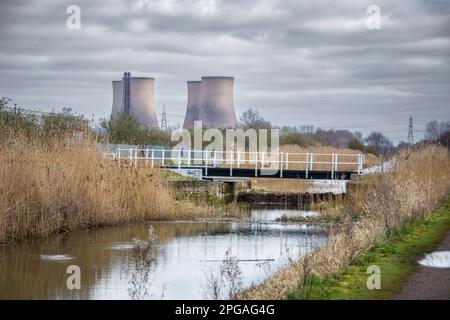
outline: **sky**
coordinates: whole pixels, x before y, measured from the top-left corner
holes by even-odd
[[[216,75],[235,76],[234,97],[237,115],[249,108],[257,109],[271,124],[295,126],[309,124],[324,128],[349,129],[367,134],[375,130],[383,132],[395,142],[407,139],[408,117],[413,116],[417,140],[421,137],[426,123],[432,119],[450,121],[450,1],[442,0],[332,0],[301,1],[297,0],[128,0],[99,1],[1,0],[0,8],[0,96],[6,96],[22,107],[58,111],[68,106],[79,113],[97,119],[110,116],[112,100],[112,80],[119,80],[125,70],[135,76],[155,77],[155,98],[159,114],[165,104],[169,125],[182,124],[187,100],[186,80],[199,80],[201,76]],[[66,11],[71,4],[80,7],[80,29],[68,29],[67,21],[71,14]],[[371,4],[380,7],[380,29],[368,28],[367,22],[374,14],[366,10]]]

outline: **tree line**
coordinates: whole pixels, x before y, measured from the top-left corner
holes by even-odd
[[[59,113],[46,113],[39,117],[27,114],[18,106],[12,103],[11,99],[2,96],[0,100],[0,122],[13,130],[19,130],[23,133],[30,135],[40,134],[45,135],[61,136],[72,134],[74,130],[80,130],[88,134],[94,134],[96,141],[123,144],[129,144],[145,146],[155,145],[171,147],[178,142],[171,141],[171,132],[148,128],[140,126],[137,120],[131,115],[124,114],[112,119],[103,119],[99,125],[104,129],[104,133],[95,135],[89,124],[89,120],[82,115],[75,114],[71,108],[65,108]],[[374,131],[364,138],[360,132],[356,131],[315,128],[311,125],[289,126],[274,127],[268,120],[264,119],[258,111],[250,108],[241,114],[239,118],[239,127],[243,129],[280,129],[280,145],[298,145],[302,147],[321,146],[330,146],[340,148],[348,148],[385,157],[402,149],[411,146],[404,142],[400,142],[397,146],[386,136],[380,132]],[[434,143],[449,147],[450,139],[450,121],[430,121],[426,126],[424,138],[420,143]]]

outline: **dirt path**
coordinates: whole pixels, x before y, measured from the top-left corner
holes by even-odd
[[[394,296],[394,299],[401,300],[408,300],[412,299],[421,300],[435,299],[440,300],[450,300],[450,268],[445,269],[435,268],[421,266],[419,270],[410,278],[399,293]],[[436,251],[450,251],[450,231],[441,243],[437,248]]]

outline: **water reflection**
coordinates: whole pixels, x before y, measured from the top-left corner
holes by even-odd
[[[152,223],[156,239],[152,249],[152,259],[148,266],[148,291],[145,298],[158,299],[200,299],[204,297],[201,286],[205,275],[217,272],[228,249],[237,258],[242,278],[242,286],[246,287],[260,282],[277,270],[291,258],[296,259],[327,241],[325,231],[317,226],[278,223],[274,221],[280,214],[306,214],[287,210],[256,209],[252,211],[252,221],[243,223],[210,222],[198,223],[187,222],[167,223]],[[0,298],[33,299],[130,299],[130,287],[136,267],[133,258],[133,238],[148,239],[148,224],[132,226],[105,228],[94,230],[77,232],[67,236],[56,236],[48,239],[25,242],[14,245],[4,245],[0,247]],[[65,269],[70,265],[78,265],[81,269],[81,290],[68,290],[66,286],[67,275]],[[63,257],[74,258],[68,261]]]

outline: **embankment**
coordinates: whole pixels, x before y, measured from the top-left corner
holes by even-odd
[[[327,244],[298,261],[291,264],[258,286],[252,288],[240,294],[238,298],[247,299],[284,299],[292,290],[307,287],[310,276],[323,277],[335,274],[355,261],[379,243],[398,233],[405,225],[420,221],[428,216],[431,210],[440,207],[448,196],[450,191],[450,158],[447,149],[432,146],[422,146],[413,150],[406,150],[398,155],[390,172],[372,178],[371,184],[366,184],[364,188],[357,188],[347,195],[346,199],[338,209],[329,214],[332,218],[348,224],[345,232],[334,233],[330,234]]]
[[[168,182],[175,198],[181,200],[189,199],[191,201],[195,203],[204,203],[213,204],[233,202],[239,193],[247,191],[251,188],[251,181],[244,180],[238,181],[220,181],[198,180],[173,180]]]
[[[336,201],[336,199],[340,199],[343,195],[336,195],[332,193],[300,193],[288,192],[284,193],[280,192],[275,193],[267,192],[240,192],[237,196],[237,201],[240,202],[254,204],[264,204],[268,203],[273,204],[286,204],[295,205],[301,208],[308,208],[312,203],[316,203],[326,201]]]
[[[419,268],[418,260],[426,253],[432,252],[450,230],[450,196],[442,207],[429,214],[426,218],[411,224],[407,224],[396,233],[385,240],[378,243],[366,253],[353,261],[346,267],[333,274],[322,277],[311,275],[306,279],[306,285],[299,286],[288,294],[289,299],[372,299],[393,299],[408,280]],[[367,289],[368,268],[375,265],[380,268],[380,288],[371,290]],[[417,288],[418,291],[423,290],[433,291],[433,288],[425,288],[433,285],[426,282],[421,284],[422,288]],[[413,292],[417,297],[422,295],[418,292]],[[404,292],[402,296],[407,296]]]

